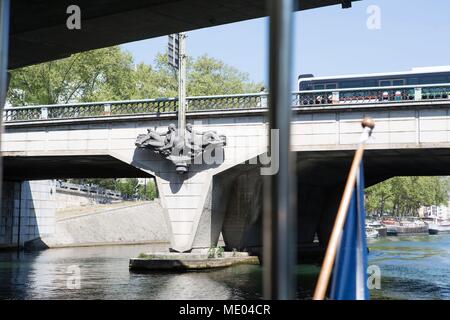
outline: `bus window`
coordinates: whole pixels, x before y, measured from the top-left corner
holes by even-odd
[[[339,87],[342,88],[359,88],[364,87],[364,81],[358,81],[354,80],[356,81],[343,81],[339,83]]]
[[[419,78],[415,77],[411,77],[407,79],[407,84],[410,85],[414,85],[419,84]]]
[[[325,85],[325,89],[335,89],[337,88],[337,84],[335,83],[329,83]]]
[[[405,80],[403,79],[396,79],[392,80],[381,80],[380,79],[379,84],[381,87],[390,86],[403,86],[405,84]]]
[[[299,89],[300,91],[311,90],[312,87],[311,82],[302,81],[301,83],[300,81],[300,85]]]
[[[440,83],[444,83],[447,81],[447,77],[445,76],[438,76],[434,75],[436,76],[424,76],[420,78],[420,84],[431,84]]]
[[[370,79],[368,80],[366,80],[365,83],[365,87],[377,87],[378,85],[377,86],[377,81],[373,79],[372,80]]]
[[[405,80],[403,79],[400,79],[396,80],[392,80],[392,85],[395,86],[401,86],[405,85]]]
[[[314,86],[314,90],[321,90],[325,89],[325,85],[323,84],[315,84]]]

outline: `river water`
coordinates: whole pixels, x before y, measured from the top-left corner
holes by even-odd
[[[258,266],[244,265],[218,270],[203,272],[171,273],[131,273],[128,268],[129,258],[137,256],[140,252],[151,252],[167,250],[167,245],[141,245],[137,246],[112,246],[52,249],[38,252],[0,252],[0,299],[260,299],[262,294],[262,268]],[[370,241],[369,265],[377,265],[381,272],[381,288],[371,290],[372,299],[450,299],[450,234],[437,236],[391,237]],[[303,265],[298,267],[297,272],[299,278],[298,297],[308,299],[314,286],[319,269],[318,265]]]

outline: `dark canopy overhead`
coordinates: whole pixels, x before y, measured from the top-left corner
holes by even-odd
[[[78,52],[134,41],[185,31],[262,17],[266,15],[265,5],[267,0],[12,0],[11,5],[10,52],[9,65],[10,69],[62,58]],[[81,12],[81,30],[67,30],[66,21],[70,14],[65,13],[69,5],[79,5]],[[342,3],[346,6],[354,0],[299,0],[301,10]]]

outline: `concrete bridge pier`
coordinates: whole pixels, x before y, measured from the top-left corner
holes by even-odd
[[[300,260],[307,259],[315,259],[323,254],[331,234],[332,229],[338,208],[342,191],[340,187],[329,187],[298,185],[298,215],[297,219],[298,223],[298,256]]]
[[[0,214],[0,247],[13,248],[22,248],[27,241],[42,237],[53,235],[55,228],[56,198],[56,188],[54,180],[36,181],[11,181],[3,180],[2,197],[2,206]]]
[[[263,180],[259,170],[256,165],[240,164],[218,172],[211,166],[193,165],[188,173],[181,175],[176,173],[171,167],[171,163],[161,162],[161,168],[151,173],[155,175],[162,207],[164,211],[169,232],[172,251],[183,252],[193,252],[204,251],[217,245],[221,232],[227,249],[250,250],[256,247],[260,248],[262,244],[262,194]]]
[[[220,204],[223,200],[223,193],[217,190],[219,186],[213,187],[213,175],[208,170],[200,172],[191,172],[181,175],[172,170],[171,172],[158,173],[155,175],[162,207],[164,211],[167,226],[170,234],[171,250],[178,252],[191,252],[208,250],[212,246],[216,246],[220,235],[223,218],[223,210],[220,210]],[[213,202],[215,202],[214,207],[219,209],[213,210]]]
[[[258,253],[261,251],[262,243],[262,223],[263,201],[263,176],[260,175],[259,168],[253,167],[245,169],[245,167],[239,167],[233,171],[218,177],[217,181],[227,192],[226,202],[222,203],[222,208],[225,212],[222,229],[223,237],[227,250],[245,250]]]

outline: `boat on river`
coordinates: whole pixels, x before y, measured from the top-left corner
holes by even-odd
[[[367,226],[366,227],[366,238],[377,238],[379,235],[378,231],[371,227]]]
[[[387,228],[387,235],[390,236],[411,235],[414,234],[429,234],[429,228],[428,224],[418,219],[412,219],[396,220],[391,219],[383,221]]]
[[[429,222],[428,224],[429,230],[429,234],[434,235],[442,233],[450,233],[450,219],[436,219],[432,222]]]
[[[427,224],[420,220],[416,219],[417,220],[402,220],[400,221],[398,226],[396,226],[397,231],[397,235],[401,235],[420,234],[428,234],[429,230],[428,224]]]
[[[375,221],[368,221],[366,226],[374,229],[378,232],[378,237],[383,237],[387,235],[387,228],[384,224],[379,221]]]

